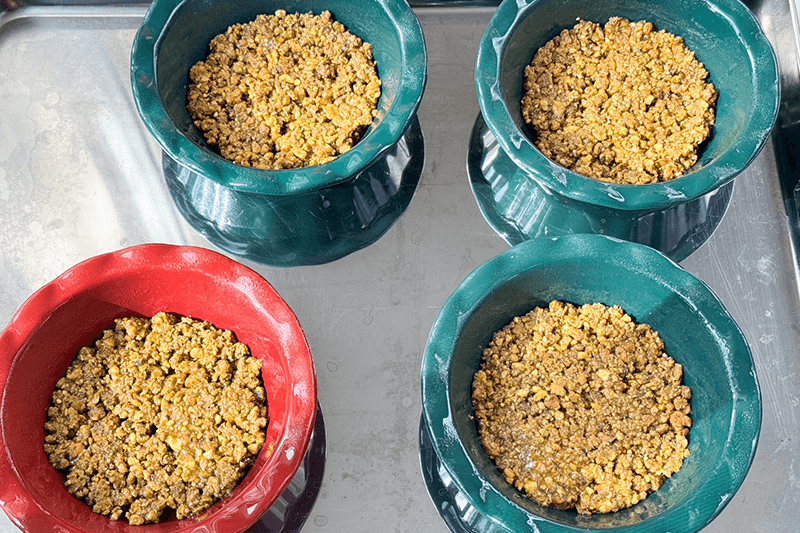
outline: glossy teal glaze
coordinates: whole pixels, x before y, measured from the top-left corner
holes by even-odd
[[[426,48],[420,24],[405,0],[328,0],[321,2],[310,0],[153,0],[133,41],[131,57],[131,80],[134,99],[143,122],[169,157],[191,171],[233,191],[275,196],[303,193],[331,186],[352,178],[392,148],[402,137],[415,115],[426,84],[427,66]],[[327,10],[352,33],[373,45],[373,51],[382,83],[382,95],[378,105],[378,115],[359,143],[351,150],[329,163],[298,169],[274,171],[249,168],[226,161],[206,146],[201,134],[194,126],[186,108],[188,73],[194,63],[206,57],[208,41],[235,23],[249,22],[259,14],[270,14],[282,8],[291,13]]]
[[[710,522],[726,505],[743,482],[755,454],[761,422],[761,397],[750,349],[733,319],[706,285],[660,253],[646,246],[597,235],[582,234],[528,240],[487,261],[470,274],[446,301],[431,330],[421,366],[423,417],[439,459],[470,504],[490,521],[514,532],[564,533],[573,530],[596,532],[608,530],[643,533],[662,533],[667,531],[696,532]],[[585,516],[572,512],[542,507],[523,497],[513,486],[509,485],[483,450],[472,415],[471,381],[492,334],[515,317],[555,299],[581,304],[598,302],[620,306],[638,322],[650,324],[662,337],[668,353],[684,367],[684,382],[692,388],[692,426],[689,437],[690,454],[682,466],[660,489],[635,506],[612,514]]]
[[[190,225],[214,245],[235,255],[273,266],[286,267],[327,263],[345,256],[376,241],[398,220],[409,204],[418,184],[424,164],[424,143],[419,122],[416,116],[406,133],[392,150],[359,173],[351,180],[312,191],[279,196],[240,192],[219,184],[187,169],[164,154],[162,162],[164,175],[169,191],[178,210]]]
[[[776,120],[780,91],[775,53],[749,9],[738,0],[678,0],[674,2],[618,0],[600,0],[589,2],[577,0],[504,0],[494,14],[479,44],[475,78],[481,112],[487,124],[504,151],[523,172],[520,179],[530,176],[546,195],[558,195],[561,202],[598,220],[616,211],[628,211],[622,218],[663,210],[704,195],[726,183],[742,172],[761,150]],[[530,141],[521,117],[520,104],[524,69],[530,62],[536,50],[564,29],[573,27],[577,18],[604,23],[612,16],[651,21],[655,27],[679,35],[706,67],[719,94],[716,119],[712,137],[703,149],[698,163],[683,177],[663,183],[636,186],[609,184],[578,175],[548,160]],[[609,230],[625,239],[631,227]]]
[[[513,162],[500,147],[479,113],[471,135],[467,166],[472,190],[483,216],[496,232],[512,246],[534,237],[586,233],[604,234],[650,246],[676,261],[685,259],[709,238],[722,219],[730,199],[734,183],[731,181],[700,197],[665,209],[646,213],[613,209],[582,202],[577,210],[574,201],[540,186]]]

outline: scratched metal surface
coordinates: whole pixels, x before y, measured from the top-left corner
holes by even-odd
[[[315,359],[327,441],[324,478],[315,505],[301,531],[342,533],[445,532],[449,531],[429,498],[420,471],[418,432],[420,417],[419,368],[427,335],[442,303],[467,274],[485,260],[508,248],[483,219],[469,187],[465,166],[470,130],[479,110],[472,76],[477,43],[492,12],[492,7],[417,7],[429,50],[429,80],[419,113],[426,148],[424,172],[407,213],[375,244],[332,263],[315,267],[271,268],[243,261],[263,274],[290,304],[305,328]],[[82,259],[138,243],[161,242],[212,247],[185,223],[174,207],[161,175],[160,150],[142,126],[131,99],[128,65],[131,42],[145,9],[141,6],[53,6],[23,7],[0,17],[0,328],[33,291]],[[778,173],[783,149],[771,141],[752,165],[737,180],[727,213],[711,238],[681,264],[714,290],[740,325],[752,348],[763,393],[764,411],[762,432],[754,464],[741,490],[705,532],[794,532],[800,522],[800,373],[800,302],[792,220]],[[783,0],[750,3],[777,50],[788,95],[798,82],[793,3]],[[0,533],[18,531],[6,516],[0,512]],[[782,109],[783,122],[792,123],[791,101]]]

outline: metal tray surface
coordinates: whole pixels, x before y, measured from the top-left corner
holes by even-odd
[[[446,532],[451,530],[428,492],[420,461],[420,363],[428,333],[441,306],[465,275],[509,246],[484,218],[470,187],[466,166],[471,130],[479,113],[473,76],[478,41],[495,8],[455,1],[415,7],[424,29],[429,56],[428,84],[418,115],[425,142],[425,162],[419,184],[405,213],[374,244],[323,265],[280,268],[240,260],[265,276],[292,307],[303,325],[315,359],[321,406],[325,413],[324,479],[301,531],[341,533]],[[0,327],[4,327],[24,300],[38,288],[83,259],[131,245],[154,242],[214,247],[186,223],[173,203],[162,173],[160,149],[141,123],[132,100],[129,78],[130,47],[147,5],[91,5],[27,5],[0,14]],[[763,393],[763,424],[755,461],[742,487],[705,532],[791,532],[800,522],[800,300],[795,240],[797,236],[797,172],[796,168],[798,63],[795,0],[749,2],[779,55],[784,99],[776,133],[752,165],[736,179],[727,208],[713,234],[680,264],[708,284],[736,319],[751,347]],[[0,533],[18,531],[8,518],[0,512]],[[20,3],[3,2],[5,10]]]

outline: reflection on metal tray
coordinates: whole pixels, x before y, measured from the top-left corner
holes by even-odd
[[[795,266],[800,276],[800,163],[798,159],[800,155],[800,70],[800,2],[796,0],[789,0],[790,27],[793,32],[785,31],[782,42],[778,46],[784,83],[782,87],[782,103],[773,137],[777,165],[794,253]],[[792,37],[795,47],[787,46],[792,43]],[[780,51],[786,47],[782,56]]]
[[[297,533],[306,521],[318,497],[322,484],[325,466],[326,444],[325,426],[321,408],[318,404],[314,427],[308,449],[299,469],[285,490],[273,504],[252,527],[248,529],[246,533]]]

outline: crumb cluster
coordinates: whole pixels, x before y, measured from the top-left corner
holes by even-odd
[[[327,11],[317,15],[310,13],[292,14],[279,10],[273,15],[259,15],[253,22],[234,25],[211,41],[207,58],[191,67],[187,109],[209,144],[218,148],[223,157],[241,165],[267,169],[297,168],[329,162],[352,148],[377,114],[377,104],[381,94],[381,83],[373,57],[371,44],[352,34]]]
[[[525,70],[522,103],[523,120],[535,131],[535,145],[551,160],[577,173],[602,181],[630,184],[644,184],[666,181],[680,176],[698,160],[698,148],[709,136],[715,120],[716,91],[705,68],[679,37],[665,31],[655,31],[651,22],[634,22],[614,16],[604,25],[581,20],[573,28],[563,31],[536,52],[531,63]]]
[[[267,421],[266,395],[261,375],[261,360],[251,356],[247,346],[235,340],[231,331],[218,329],[209,323],[160,312],[152,318],[121,318],[91,347],[82,348],[54,389],[47,415],[44,450],[53,466],[65,472],[67,490],[88,503],[94,511],[116,520],[124,517],[133,525],[158,521],[165,508],[173,508],[178,519],[199,513],[233,490],[254,460],[265,440]]]
[[[688,453],[691,389],[682,384],[682,367],[663,351],[664,345],[658,334],[645,324],[636,324],[622,309],[597,303],[579,307],[553,300],[547,308],[537,308],[497,331],[483,354],[482,364],[473,381],[472,399],[481,443],[509,482],[538,504],[564,509],[574,509],[583,514],[612,512],[634,505],[661,486],[666,479],[679,469]]]

